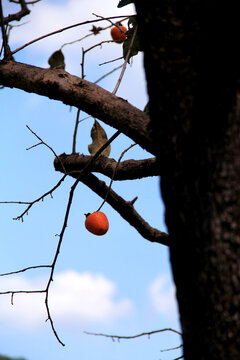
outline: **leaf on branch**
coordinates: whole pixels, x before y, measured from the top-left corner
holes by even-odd
[[[94,25],[93,24],[92,29],[89,30],[95,35],[99,34],[102,29],[103,31],[103,28],[101,27],[97,27]]]
[[[144,108],[143,112],[144,111],[147,115],[150,115],[149,106],[149,101]]]
[[[123,46],[123,56],[125,60],[131,43],[132,41],[133,34],[135,33],[135,29],[137,25],[136,17],[131,17],[128,22],[128,25],[129,29],[127,32],[127,39],[124,41]],[[138,54],[138,52],[143,50],[141,46],[140,41],[138,36],[138,32],[137,32],[133,43],[128,61],[129,63],[130,58]]]
[[[92,145],[91,143],[88,147],[89,152],[92,156],[105,144],[108,139],[105,131],[99,123],[95,120],[92,128],[91,131]],[[111,148],[110,144],[102,153],[104,155],[108,157],[110,154]]]
[[[120,0],[118,6],[116,7],[120,8],[125,6],[134,2],[133,0]]]
[[[48,60],[48,64],[50,65],[50,69],[58,68],[59,69],[65,69],[65,61],[64,56],[61,50],[57,50],[50,56]]]

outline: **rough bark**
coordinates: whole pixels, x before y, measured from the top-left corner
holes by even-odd
[[[105,156],[101,155],[92,163],[89,169],[90,172],[97,172],[109,177],[111,179],[114,175],[114,180],[131,180],[138,179],[151,176],[159,176],[159,168],[157,162],[155,158],[146,159],[142,160],[129,160],[123,161],[119,163],[113,159],[109,158]],[[64,173],[64,169],[70,176],[72,172],[76,173],[80,171],[90,162],[91,156],[82,155],[76,154],[60,154],[54,161],[54,165],[56,170]]]
[[[145,2],[136,1],[140,35],[145,54],[145,64],[150,100],[150,114],[158,151],[157,157],[160,165],[162,194],[166,209],[166,222],[171,240],[170,251],[172,268],[175,281],[184,341],[184,356],[186,360],[227,359],[240,359],[240,261],[240,188],[239,184],[240,160],[239,76],[239,57],[235,45],[239,36],[238,22],[234,14],[238,11],[232,2],[223,4],[196,0],[190,0],[183,3],[174,0],[158,1],[150,0]],[[202,34],[203,38],[201,55],[203,70],[200,84],[200,12],[204,14]]]
[[[147,114],[130,104],[125,100],[114,95],[97,85],[72,75],[63,70],[52,69],[45,69],[33,66],[12,61],[2,61],[0,64],[0,85],[17,88],[21,89],[25,91],[45,96],[51,99],[59,100],[66,104],[74,106],[103,121],[107,124],[119,130],[123,133],[131,138],[142,147],[152,153],[154,153],[153,144],[149,127],[149,118]]]

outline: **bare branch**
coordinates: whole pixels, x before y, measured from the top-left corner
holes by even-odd
[[[121,68],[122,68],[123,65],[121,65],[117,67],[107,73],[99,78],[99,79],[94,82],[96,84],[100,82],[102,80],[108,76]]]
[[[80,122],[79,120],[80,110],[79,108],[77,111],[77,114],[75,124],[73,138],[72,153],[75,154],[76,152],[76,141],[78,126]]]
[[[40,265],[36,266],[32,266],[25,268],[23,268],[23,269],[11,272],[5,273],[0,274],[1,277],[5,276],[12,275],[24,272],[32,269],[47,268],[51,268],[51,265]]]
[[[128,63],[131,52],[133,45],[137,32],[137,26],[136,26],[131,40],[127,54],[125,60],[122,70],[116,85],[113,91],[113,94],[117,94],[116,93],[119,87],[123,77],[124,73],[126,69],[127,63]],[[120,27],[119,29],[122,31],[122,30]]]
[[[24,0],[19,0],[19,2],[16,2],[21,6],[21,10],[18,12],[14,14],[10,14],[6,17],[4,19],[4,24],[7,24],[13,21],[19,21],[25,16],[30,14],[30,10],[28,9],[27,4]],[[13,2],[12,0],[11,2]],[[37,2],[36,0],[35,2]]]
[[[40,196],[40,197],[29,203],[29,206],[25,209],[23,213],[15,218],[12,219],[14,220],[23,220],[23,217],[29,210],[33,205],[41,200],[42,200],[47,196],[52,194],[61,184],[65,179],[67,175],[65,174],[58,182],[56,185],[44,194]],[[8,203],[12,203],[14,202],[10,202]],[[8,202],[3,202],[6,203]],[[17,201],[16,203],[18,203]]]
[[[108,196],[108,194],[111,189],[112,184],[115,176],[115,173],[119,165],[122,158],[126,152],[136,145],[136,143],[135,143],[131,145],[126,149],[122,152],[119,158],[115,168],[113,172],[109,186],[108,185],[108,190],[102,203],[98,209],[97,210],[97,211],[101,211],[100,210],[106,201]],[[131,201],[132,206],[133,205],[133,201]]]
[[[183,344],[180,345],[175,347],[174,347],[166,349],[163,349],[159,351],[161,352],[165,352],[175,350],[177,350],[183,347]]]
[[[76,76],[73,76],[61,69],[44,69],[11,61],[2,61],[0,64],[0,77],[1,85],[18,88],[28,92],[46,96],[52,99],[59,100],[69,105],[75,106],[85,112],[113,127],[128,136],[142,147],[154,154],[153,141],[153,136],[150,130],[150,120],[147,114],[131,105],[125,100],[114,95],[95,84],[89,82]]]
[[[148,332],[145,332],[131,336],[126,336],[112,335],[99,333],[95,333],[84,331],[85,334],[90,335],[107,337],[108,338],[121,340],[122,339],[126,339],[126,340],[138,338],[144,336],[148,336],[148,337],[154,334],[168,331],[173,332],[179,335],[183,335],[179,332],[171,328],[163,328],[165,329],[156,330]]]
[[[112,19],[127,18],[129,18],[133,16],[134,15],[128,15],[124,16],[116,16],[108,18],[91,20],[78,23],[62,28],[52,32],[39,37],[27,43],[13,51],[12,54],[14,54],[28,46],[36,42],[48,37],[76,27],[92,23],[95,23],[101,21]]]
[[[0,204],[25,204],[23,205],[31,204],[31,202],[16,201],[1,201]]]
[[[11,52],[8,43],[8,41],[5,26],[5,24],[3,16],[2,0],[0,0],[0,20],[1,28],[3,43],[4,55],[4,59],[11,59],[12,57]]]
[[[112,178],[114,172],[114,180],[131,180],[138,179],[146,177],[155,176],[159,176],[159,167],[157,162],[155,158],[152,158],[140,160],[133,160],[133,159],[120,162],[118,166],[116,161],[114,159],[103,156],[99,156],[99,158],[94,161],[89,168],[89,172],[98,172],[110,178]],[[56,171],[64,172],[61,166],[60,159],[66,171],[71,177],[73,172],[77,176],[77,172],[81,171],[91,159],[91,156],[84,155],[72,154],[68,155],[64,153],[55,158],[54,162],[54,166]]]
[[[6,291],[0,292],[0,295],[15,294],[22,294],[24,293],[29,294],[40,293],[44,293],[47,291],[45,290],[19,290],[15,291],[9,290],[10,291]]]
[[[108,194],[107,203],[111,205],[115,210],[147,240],[168,246],[170,241],[168,234],[162,232],[157,229],[151,227],[138,213],[134,208],[132,202],[126,201],[115,192],[111,189]],[[79,179],[83,183],[100,196],[104,199],[108,191],[108,187],[106,186],[105,182],[99,180],[95,175],[91,174],[83,173]]]

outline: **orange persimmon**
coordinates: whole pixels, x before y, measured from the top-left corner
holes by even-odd
[[[109,223],[107,218],[105,214],[99,211],[88,214],[86,214],[85,226],[88,231],[94,234],[99,236],[103,235],[108,231],[109,227]]]
[[[111,36],[114,41],[114,42],[118,43],[122,43],[126,38],[126,36],[127,28],[122,25],[118,25],[119,27],[119,28],[116,26],[115,25],[112,29],[111,27]]]

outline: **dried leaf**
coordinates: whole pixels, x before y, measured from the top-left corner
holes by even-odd
[[[133,0],[120,0],[118,6],[118,8],[120,8],[134,2]]]
[[[99,34],[102,29],[103,31],[103,28],[101,27],[97,27],[94,25],[93,24],[92,29],[89,30],[95,35]]]
[[[95,120],[92,128],[91,131],[92,145],[91,143],[88,147],[89,152],[92,156],[105,144],[108,139],[105,131],[99,123]],[[108,157],[110,153],[111,148],[110,145],[101,153],[104,155]]]
[[[135,31],[135,29],[137,25],[136,17],[131,17],[129,20],[128,25],[129,29],[127,32],[127,39],[124,41],[123,46],[123,56],[125,60],[131,43],[132,42],[132,38]],[[142,51],[142,47],[137,33],[134,40],[131,50],[128,62],[129,62],[130,58],[138,54],[139,51]]]
[[[61,50],[57,50],[50,56],[48,60],[48,64],[49,64],[51,69],[57,68],[60,69],[65,69],[65,67],[64,56]]]
[[[144,111],[148,116],[150,114],[149,107],[149,101],[144,108],[143,112]]]

